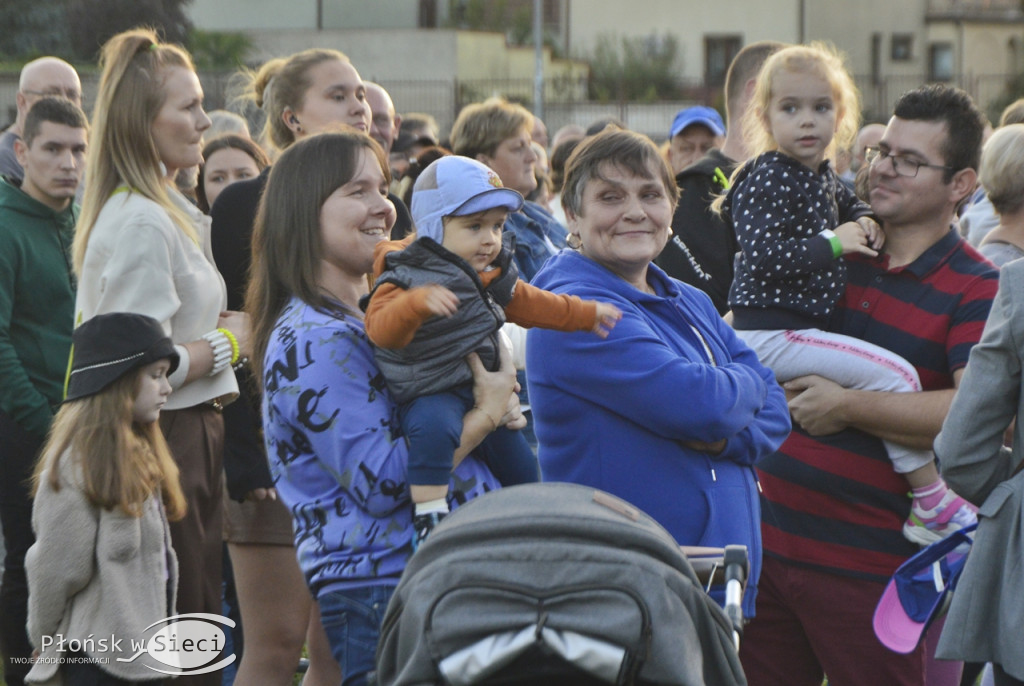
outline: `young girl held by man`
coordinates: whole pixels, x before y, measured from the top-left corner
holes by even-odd
[[[28,676],[27,683],[115,685],[140,682],[155,684],[162,674],[146,666],[148,655],[134,656],[132,641],[145,641],[149,625],[174,615],[178,563],[171,547],[168,520],[179,520],[186,510],[177,470],[157,421],[171,390],[167,377],[177,368],[179,357],[158,321],[140,314],[112,313],[97,316],[80,325],[73,333],[73,358],[64,402],[56,416],[34,476],[33,525],[37,540],[28,551],[25,562],[29,588],[28,631],[39,657]]]
[[[885,239],[868,206],[841,182],[828,161],[837,148],[847,147],[858,130],[860,105],[857,90],[840,57],[831,48],[817,44],[790,46],[772,55],[761,70],[745,123],[752,159],[735,171],[727,194],[716,203],[723,215],[731,221],[741,247],[729,299],[735,329],[782,382],[816,373],[845,387],[876,391],[909,392],[922,390],[917,371],[903,357],[857,339],[828,332],[829,319],[847,284],[843,255],[877,256]],[[902,530],[907,539],[925,546],[976,520],[974,507],[948,489],[939,475],[932,453],[885,442],[895,471],[905,476],[913,494],[911,513]]]

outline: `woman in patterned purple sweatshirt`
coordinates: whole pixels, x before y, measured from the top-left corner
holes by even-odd
[[[389,236],[396,213],[386,194],[390,180],[383,150],[364,133],[350,132],[313,135],[289,147],[273,165],[254,230],[252,273],[246,301],[252,317],[255,359],[262,362],[263,414],[266,447],[279,496],[292,513],[299,564],[318,605],[332,651],[342,668],[345,684],[362,684],[373,667],[374,652],[385,607],[412,552],[412,508],[407,480],[407,445],[400,433],[396,410],[365,334],[358,300],[367,293],[374,246]],[[489,420],[472,411],[466,415],[449,491],[455,505],[499,487],[485,465],[468,453],[494,428]],[[475,406],[512,424],[523,423],[514,392],[515,376],[510,353],[505,354],[501,372],[487,373],[473,357]]]

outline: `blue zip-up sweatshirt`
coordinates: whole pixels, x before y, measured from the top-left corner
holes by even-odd
[[[760,508],[753,464],[779,447],[791,429],[784,393],[772,374],[721,319],[707,294],[671,278],[651,263],[647,277],[657,294],[643,293],[596,262],[567,249],[549,260],[533,284],[556,293],[568,293],[615,304],[624,315],[605,341],[588,334],[531,330],[528,335],[527,367],[543,480],[576,482],[608,491],[636,505],[662,524],[682,545],[721,546],[744,543],[750,553],[751,573],[743,611],[753,617],[756,586],[761,566]],[[683,445],[688,439],[711,443],[727,438],[726,448],[715,457]]]
[[[396,585],[412,551],[412,507],[407,480],[408,451],[397,417],[396,406],[377,367],[361,321],[357,317],[324,313],[294,298],[285,307],[276,324],[264,361],[263,421],[267,454],[279,496],[292,513],[298,562],[315,597],[331,591],[377,585]],[[485,465],[470,454],[453,472],[448,496],[453,506],[500,487]]]

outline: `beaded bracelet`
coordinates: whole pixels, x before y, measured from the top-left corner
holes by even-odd
[[[232,353],[232,348],[231,343],[228,338],[219,328],[204,334],[201,338],[205,340],[210,344],[213,355],[213,366],[208,376],[215,376],[225,369],[229,364]]]
[[[215,330],[222,333],[229,341],[231,345],[232,355],[229,363],[233,366],[238,362],[240,355],[240,348],[236,337],[231,331],[222,327]]]

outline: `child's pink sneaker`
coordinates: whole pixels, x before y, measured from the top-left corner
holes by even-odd
[[[911,513],[903,528],[903,534],[909,540],[922,546],[927,546],[977,521],[977,508],[949,489],[938,505],[932,509],[923,509],[916,498],[913,502]]]

